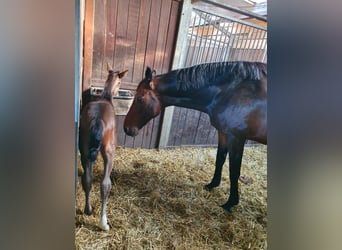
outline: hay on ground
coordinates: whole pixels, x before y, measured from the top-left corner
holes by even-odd
[[[90,216],[83,215],[84,197],[79,176],[77,188],[75,241],[77,249],[249,249],[266,249],[267,207],[267,146],[258,146],[245,147],[241,171],[242,177],[239,182],[240,192],[240,204],[232,209],[232,213],[225,212],[220,206],[227,201],[229,190],[228,161],[224,164],[221,185],[210,192],[204,190],[203,186],[209,182],[213,176],[216,153],[216,148],[182,148],[159,150],[116,148],[114,167],[111,176],[113,184],[107,207],[107,214],[111,229],[107,232],[101,231],[97,226],[99,218],[101,205],[99,188],[103,172],[103,164],[102,157],[98,157],[94,171],[94,178],[91,196],[91,203],[95,212]]]

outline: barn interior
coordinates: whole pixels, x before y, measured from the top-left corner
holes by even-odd
[[[221,186],[212,193],[203,190],[203,185],[210,181],[214,170],[216,150],[218,138],[217,131],[210,123],[208,115],[199,111],[177,107],[169,107],[159,116],[151,120],[136,137],[129,137],[124,133],[123,122],[132,101],[135,89],[143,77],[147,66],[156,70],[157,74],[165,73],[171,70],[208,62],[232,61],[237,60],[267,62],[267,0],[83,0],[81,2],[79,54],[80,76],[76,91],[76,117],[79,117],[79,108],[82,102],[82,92],[94,87],[102,89],[107,76],[107,62],[116,70],[129,70],[129,74],[124,80],[121,87],[123,94],[113,99],[116,113],[118,147],[115,156],[114,168],[111,177],[113,184],[108,207],[108,215],[112,229],[108,232],[103,232],[96,227],[100,206],[99,183],[101,179],[103,166],[102,157],[98,157],[95,168],[92,199],[95,209],[94,215],[88,217],[82,213],[84,198],[79,177],[76,186],[76,214],[75,241],[77,249],[143,249],[147,248],[162,249],[267,249],[267,147],[250,141],[246,145],[242,164],[241,193],[241,203],[232,214],[225,213],[219,206],[226,200],[229,190],[228,161],[224,166],[224,175]],[[83,173],[78,159],[77,176]]]

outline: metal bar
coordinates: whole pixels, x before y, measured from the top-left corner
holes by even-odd
[[[193,34],[195,25],[197,16],[197,13],[195,13],[195,15],[193,19],[193,22],[190,35],[189,41],[189,45],[187,51],[186,49],[186,54],[185,65],[190,65],[190,59],[189,61],[190,56],[189,55],[191,46],[192,48]],[[187,29],[187,33],[188,35],[188,31]],[[194,51],[190,52],[193,53],[193,52]]]
[[[221,32],[221,33],[218,38],[218,35],[216,38],[219,40],[216,40],[216,42],[219,41],[217,45],[215,60],[216,62],[220,61],[218,59],[220,53],[219,52],[220,48],[220,44],[222,37],[222,32],[220,30],[216,29],[218,31],[216,32]],[[215,44],[216,46],[216,43]]]
[[[267,58],[266,60],[267,54],[267,43],[266,46],[264,50],[264,53],[262,58],[262,62],[267,62]]]
[[[253,61],[257,61],[257,57],[258,57],[257,53],[258,51],[257,47],[259,40],[260,39],[263,32],[262,30],[258,30],[258,32],[255,37],[255,40],[253,45],[254,53],[253,57]]]
[[[256,19],[261,20],[267,22],[267,17],[265,17],[261,15],[256,14],[252,12],[235,7],[231,5],[229,5],[225,3],[220,3],[210,0],[202,0],[200,1],[205,2],[216,6],[224,9],[233,11],[238,13],[244,15],[256,18]]]
[[[265,37],[266,32],[262,32],[261,37],[259,39],[256,47],[257,51],[262,50],[262,47],[263,41]],[[257,55],[257,61],[260,61],[261,59],[259,53]]]
[[[192,29],[191,37],[195,36],[195,39],[191,39],[191,42],[190,46],[191,44],[190,48],[192,48],[191,58],[189,55],[189,61],[188,59],[189,65],[193,65],[193,60],[194,56],[196,53],[196,48],[198,36],[196,36],[192,33],[194,33],[194,29]],[[196,19],[194,19],[195,24],[196,22],[197,17],[199,17],[199,24],[200,22],[200,16],[197,14],[195,15]],[[194,43],[192,43],[193,42],[194,40]]]
[[[210,62],[208,60],[208,56],[210,53],[211,46],[212,40],[212,36],[210,36],[208,48],[205,60],[205,62]],[[212,19],[212,16],[209,18]]]
[[[237,60],[241,60],[241,50],[242,46],[243,38],[242,39],[240,38],[244,35],[241,34],[244,34],[247,26],[246,25],[242,25],[240,29],[240,31],[238,35],[238,42],[236,46],[237,56],[238,54]]]
[[[77,158],[78,154],[79,131],[80,109],[80,105],[82,89],[82,80],[83,62],[82,58],[83,44],[84,14],[85,5],[83,0],[75,0],[75,44],[74,42],[75,49],[75,53],[74,58],[75,62],[75,75],[74,86],[75,90],[74,101],[75,108],[74,112],[75,132],[75,157],[74,161],[75,167],[75,174],[74,178],[75,188],[75,195],[77,190],[78,162]],[[75,209],[76,207],[76,202],[75,204]],[[75,210],[76,215],[76,209]]]
[[[208,22],[208,25],[212,25],[218,29],[222,32],[228,35],[229,35],[229,32],[223,28],[216,24],[216,20],[214,21],[208,20],[208,18],[204,19]],[[194,12],[198,12],[196,13],[200,12],[204,13],[204,11],[202,11],[194,9]],[[215,16],[229,21],[231,21],[226,18],[224,18],[217,16]],[[205,12],[207,13],[205,14],[211,14],[209,13]]]
[[[208,38],[209,37],[208,34],[205,39],[205,40],[203,53],[201,57],[201,62],[205,62],[204,57],[205,51],[207,56],[208,52],[210,46],[207,46]],[[207,25],[207,35],[208,33],[210,29],[210,25]],[[209,21],[207,16],[206,19],[206,21],[207,19],[209,24],[210,21],[210,20]],[[210,17],[208,18],[210,19]]]
[[[195,54],[196,59],[194,60],[195,64],[197,64],[199,60],[199,55],[201,51],[202,40],[204,28],[202,28],[201,31],[201,35],[198,37],[200,37],[198,49],[196,55]],[[201,20],[204,20],[206,22],[205,18],[202,17],[202,16],[204,13],[203,12],[199,15],[200,19],[199,21],[201,22]],[[198,28],[197,30],[199,31],[200,24],[199,22]],[[198,36],[196,36],[196,46],[197,44],[197,40]],[[197,33],[198,35],[198,32]]]
[[[221,40],[216,40],[216,43],[220,44],[221,45],[222,44],[223,45],[227,44]],[[196,35],[195,34],[192,36],[196,37],[196,36],[203,40],[205,39],[201,37],[202,36]],[[212,37],[223,36],[221,35],[212,35],[214,36],[210,36]],[[207,37],[209,36],[204,36]],[[227,37],[226,35],[225,37]]]
[[[217,13],[214,12],[210,10],[204,9],[203,9],[199,6],[197,6],[192,9],[197,10],[208,13],[215,16],[227,19],[233,22],[238,22],[242,24],[249,25],[249,26],[264,30],[266,30],[268,29],[264,27],[256,24],[252,23],[236,18],[230,17],[226,17]]]
[[[251,30],[250,26],[248,26],[245,28],[249,31],[246,33],[248,33],[247,37],[244,40],[243,46],[241,47],[243,47],[242,56],[243,60],[247,60],[246,52],[249,48],[248,49],[247,43],[249,40]]]
[[[225,54],[228,49],[229,43],[227,43],[227,37],[229,42],[230,38],[230,36],[226,35],[223,43],[224,44],[222,49],[221,58],[222,61],[225,61]],[[226,27],[226,24],[225,25]],[[226,45],[228,46],[225,46]]]
[[[216,39],[214,39],[214,44],[211,55],[210,60],[210,62],[214,62],[214,58],[216,43]],[[217,36],[217,34],[218,30],[216,29],[215,28],[216,33],[215,36]]]
[[[251,59],[251,61],[253,61],[255,57],[255,51],[256,53],[255,47],[256,39],[259,34],[259,32],[262,32],[258,29],[256,29],[254,28],[252,39],[251,46],[251,48],[253,52],[250,57]]]
[[[236,34],[234,34],[232,43],[231,44],[231,50],[232,48],[230,55],[229,54],[230,60],[236,59],[235,58],[236,50],[234,49],[234,45],[238,39]],[[239,23],[235,22],[234,25],[235,25],[234,29],[235,27],[235,32],[237,30]]]
[[[230,56],[231,48],[233,44],[234,39],[235,41],[235,36],[232,32],[231,35],[232,36],[230,36],[227,48],[227,50],[224,57],[225,57],[227,61],[231,58],[229,58]],[[234,26],[236,23],[237,22],[233,22],[231,26],[232,31],[233,33],[234,27]]]
[[[262,43],[264,52],[261,58],[262,58],[261,61],[264,62],[265,60],[265,59],[267,52],[267,41],[266,43],[267,39],[267,34],[265,31],[264,36],[264,38]]]

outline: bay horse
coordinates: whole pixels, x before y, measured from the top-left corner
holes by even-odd
[[[198,110],[209,115],[211,124],[218,130],[218,145],[214,175],[210,183],[205,185],[205,189],[210,191],[221,183],[222,167],[229,152],[229,164],[230,194],[226,203],[221,206],[229,212],[233,206],[239,203],[238,183],[244,146],[247,139],[267,145],[267,64],[259,62],[235,61],[226,62],[208,63],[171,71],[165,74],[154,76],[151,69],[147,67],[144,78],[138,85],[132,105],[124,121],[124,130],[127,135],[136,136],[141,128],[150,120],[160,114],[161,110],[168,106],[178,106]]]
[[[113,159],[117,140],[116,135],[115,113],[112,101],[113,95],[115,95],[120,87],[122,78],[126,76],[128,71],[116,72],[109,68],[108,75],[101,97],[96,100],[87,102],[82,109],[80,120],[79,139],[79,148],[81,156],[81,162],[84,172],[82,176],[82,187],[85,194],[85,204],[84,213],[88,215],[92,214],[92,208],[89,201],[89,194],[92,188],[93,172],[93,165],[97,158],[98,154],[100,150],[104,163],[104,175],[101,182],[101,193],[102,207],[99,227],[104,230],[109,230],[109,226],[107,222],[106,209],[107,200],[112,186],[110,178],[110,174],[113,167]]]

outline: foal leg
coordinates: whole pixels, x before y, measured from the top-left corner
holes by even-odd
[[[91,215],[92,213],[92,208],[89,201],[89,195],[92,187],[93,173],[93,163],[87,158],[81,155],[81,161],[84,172],[82,176],[82,187],[85,193],[85,204],[84,213],[88,215]]]
[[[214,188],[220,185],[222,173],[222,168],[226,159],[228,149],[226,135],[220,132],[218,133],[219,139],[217,153],[216,157],[215,170],[214,175],[210,183],[204,186],[205,189],[209,191],[210,191]]]
[[[245,139],[243,139],[235,137],[230,137],[228,138],[229,142],[228,148],[229,154],[229,167],[230,189],[230,194],[227,202],[221,206],[227,211],[230,211],[231,207],[238,204],[239,202],[238,181],[240,174],[241,164],[244,147],[245,141]]]
[[[104,174],[103,178],[101,182],[101,195],[102,205],[101,216],[99,224],[99,227],[104,230],[108,231],[110,228],[107,221],[106,208],[107,200],[111,190],[112,184],[110,179],[110,175],[113,167],[113,162],[114,150],[115,150],[114,146],[109,146],[101,150],[101,153],[104,160]]]

